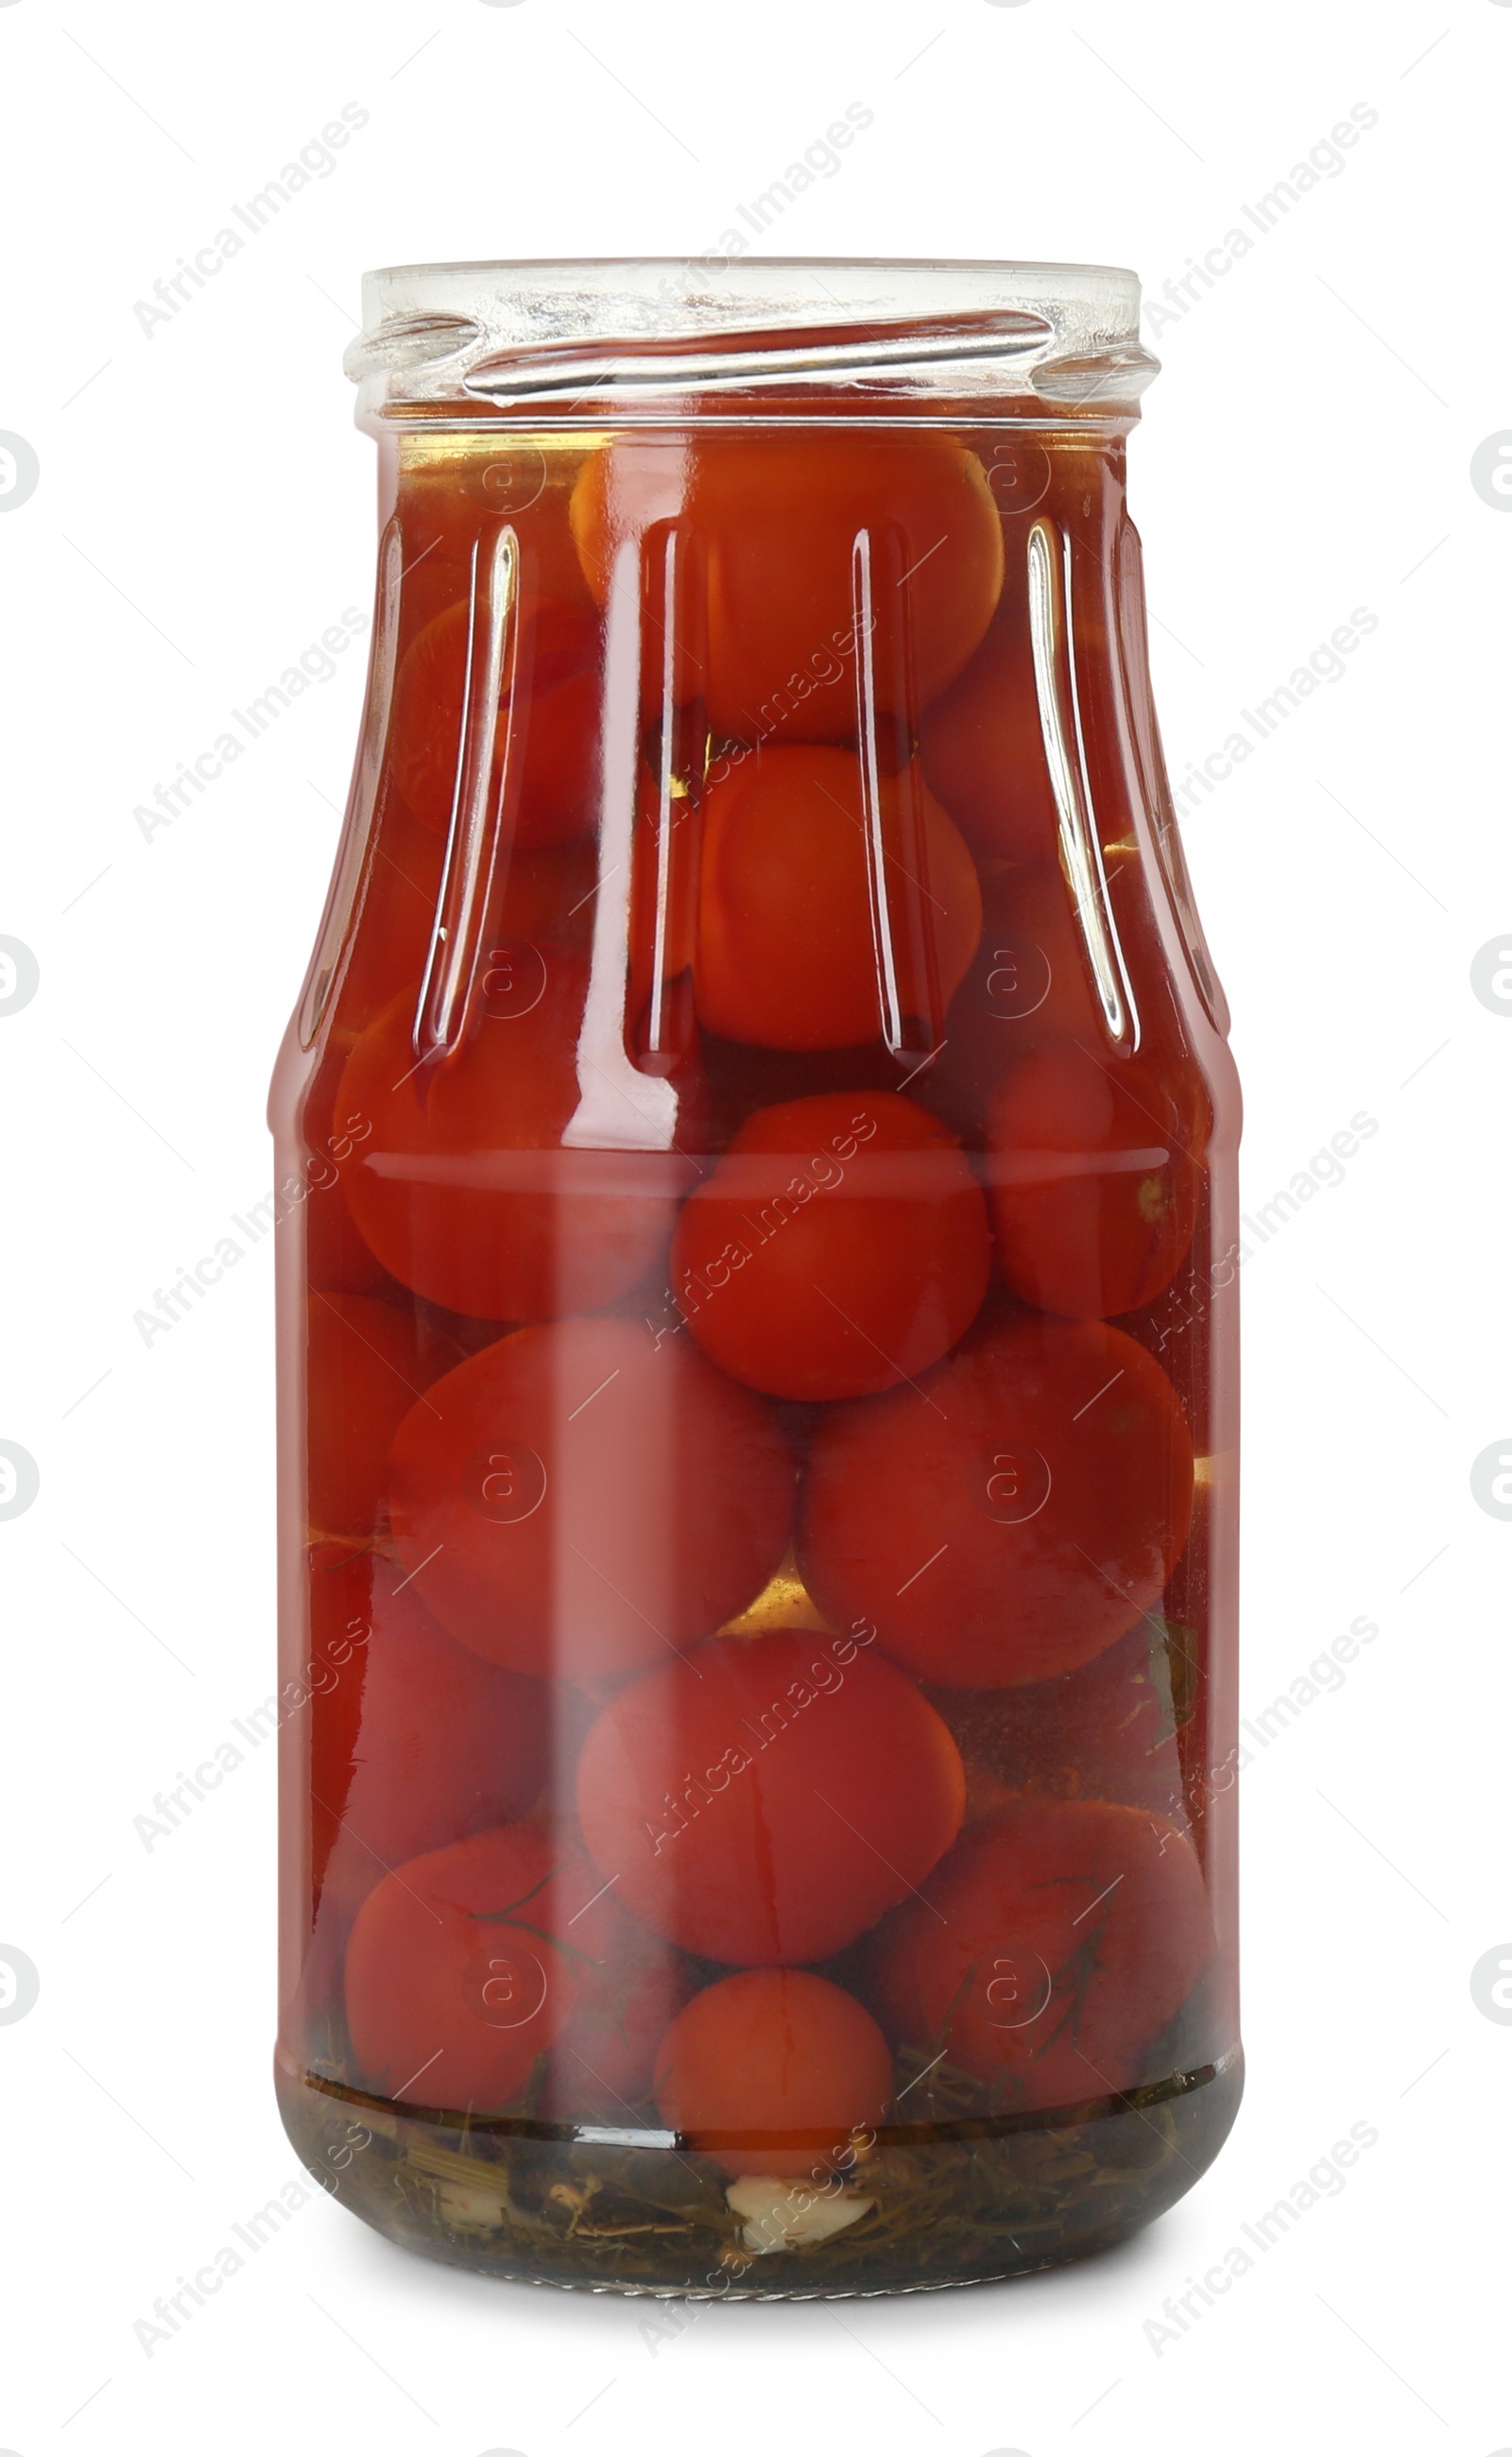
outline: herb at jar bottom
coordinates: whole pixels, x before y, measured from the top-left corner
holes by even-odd
[[[984,2114],[982,2085],[942,2067],[919,2075],[931,2110],[930,2121],[881,2126],[843,2187],[868,2204],[839,2230],[792,2246],[777,2228],[773,2249],[751,2249],[751,2218],[732,2201],[729,2176],[646,2125],[641,2138],[587,2138],[529,2114],[469,2118],[396,2108],[319,2074],[282,2082],[284,2118],[308,2165],[356,2216],[458,2266],[519,2282],[688,2297],[829,2297],[1003,2279],[1099,2251],[1170,2206],[1215,2154],[1237,2110],[1242,2071],[1236,2054],[1121,2096],[1071,2110],[1017,2116]],[[349,2150],[354,2116],[370,2138],[356,2156]],[[826,2195],[802,2178],[794,2183],[822,2206]]]

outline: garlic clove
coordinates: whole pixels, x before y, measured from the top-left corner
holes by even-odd
[[[727,2203],[745,2222],[740,2239],[745,2249],[757,2254],[795,2249],[823,2241],[846,2228],[875,2207],[875,2196],[818,2190],[808,2181],[747,2175],[727,2187]]]

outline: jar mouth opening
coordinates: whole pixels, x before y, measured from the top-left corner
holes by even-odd
[[[1034,263],[730,257],[715,251],[704,258],[496,261],[388,267],[363,278],[364,332],[346,353],[346,370],[360,387],[359,420],[443,415],[448,406],[468,419],[585,423],[674,416],[943,414],[1046,415],[1101,422],[1131,417],[1157,365],[1138,339],[1139,279],[1125,268]]]

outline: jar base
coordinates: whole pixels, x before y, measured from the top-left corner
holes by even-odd
[[[1234,2122],[1244,2080],[1238,2047],[1214,2062],[1081,2107],[930,2126],[884,2126],[848,2190],[869,2204],[846,2228],[798,2248],[754,2251],[714,2163],[653,2136],[518,2118],[471,2121],[387,2102],[314,2073],[277,2064],[278,2096],[285,2129],[305,2165],[344,2207],[406,2250],[507,2282],[636,2296],[714,2301],[845,2300],[1005,2282],[1111,2249],[1172,2206],[1214,2159]],[[801,2185],[794,2193],[821,2204],[834,2197]]]

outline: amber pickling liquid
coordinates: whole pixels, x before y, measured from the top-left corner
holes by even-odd
[[[274,1090],[280,1177],[303,1189],[282,1235],[283,1993],[278,2073],[286,2123],[305,2160],[349,2208],[415,2248],[507,2278],[693,2294],[845,2294],[1004,2277],[1110,2244],[1172,2202],[1217,2150],[1237,2104],[1232,1720],[1235,1566],[1234,1092],[1220,1001],[1191,904],[1149,696],[1141,576],[1117,423],[851,417],[557,427],[415,421],[383,437],[385,496],[373,668],[352,806],[322,936]]]

